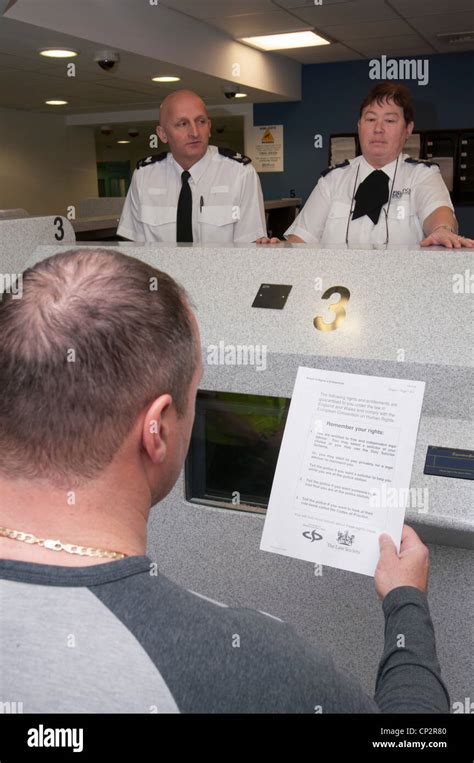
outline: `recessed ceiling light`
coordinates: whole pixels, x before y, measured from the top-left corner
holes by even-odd
[[[263,50],[280,50],[325,45],[331,43],[308,29],[307,31],[280,34],[259,36],[240,38],[240,41]]]
[[[46,49],[42,49],[38,51],[40,55],[47,57],[54,58],[69,58],[77,56],[78,52],[74,50],[70,49],[52,49],[48,48]]]
[[[118,140],[117,143],[120,144],[128,144],[131,142],[128,140]]]
[[[243,98],[247,97],[247,94],[245,93],[236,93],[235,96],[235,98]]]
[[[52,106],[60,106],[65,105],[69,102],[68,101],[62,100],[49,100],[44,102],[47,103],[45,104]]]
[[[171,76],[158,76],[152,78],[152,81],[157,82],[175,82],[180,81],[181,77]]]

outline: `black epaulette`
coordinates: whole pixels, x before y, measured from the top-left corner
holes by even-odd
[[[439,164],[435,162],[431,162],[427,160],[416,159],[409,157],[405,159],[405,162],[412,164],[420,164],[424,165],[428,167],[434,166],[438,166],[439,168]]]
[[[324,177],[333,170],[337,168],[340,168],[349,166],[350,164],[349,159],[348,161],[347,159],[342,162],[338,164],[329,167],[321,172],[321,177]]]
[[[136,165],[136,169],[150,165],[156,162],[160,162],[166,158],[169,152],[161,152],[161,153],[147,157],[138,161]]]
[[[218,151],[221,155],[239,162],[246,165],[251,163],[251,158],[233,150],[219,147]]]

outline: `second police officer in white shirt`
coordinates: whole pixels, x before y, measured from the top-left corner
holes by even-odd
[[[194,92],[182,90],[169,94],[160,107],[160,124],[157,128],[158,137],[170,146],[170,151],[139,162],[133,176],[117,231],[119,235],[137,242],[171,242],[182,241],[204,243],[250,243],[265,235],[265,217],[263,197],[259,178],[249,159],[237,153],[208,145],[211,125],[204,103]],[[183,181],[187,183],[189,220],[188,233],[180,231],[178,207]],[[187,177],[182,180],[183,170]]]
[[[413,110],[410,91],[406,86],[392,83],[379,83],[368,95],[362,104],[358,128],[362,155],[324,171],[302,210],[285,235],[291,243],[313,243],[322,246],[342,245],[351,248],[382,248],[386,245],[439,245],[451,248],[474,245],[474,240],[457,235],[457,225],[449,193],[436,164],[412,159],[401,150],[414,129]],[[279,240],[264,238],[257,243],[274,243]]]

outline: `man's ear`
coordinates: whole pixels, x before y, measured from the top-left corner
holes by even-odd
[[[413,121],[407,124],[407,139],[412,134],[414,127],[414,123]]]
[[[164,143],[168,143],[168,140],[165,129],[159,125],[156,128],[156,133],[160,140]]]
[[[209,137],[211,137],[211,135],[212,123],[210,117],[208,120],[209,132]]]
[[[163,394],[151,403],[145,413],[142,431],[142,444],[143,450],[147,453],[150,460],[153,464],[161,464],[165,459],[168,451],[169,445],[170,434],[173,423],[171,420],[173,410],[174,410],[172,397],[168,394]]]

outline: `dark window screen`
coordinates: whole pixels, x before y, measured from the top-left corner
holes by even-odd
[[[245,510],[264,511],[267,507],[290,401],[288,398],[199,390],[196,403],[196,414],[190,446],[185,466],[186,500],[194,502]]]

